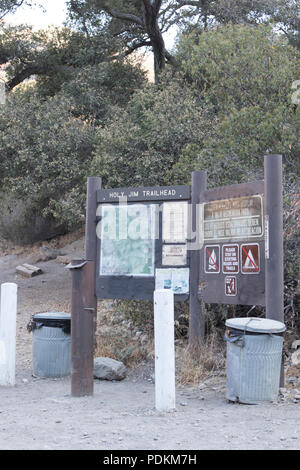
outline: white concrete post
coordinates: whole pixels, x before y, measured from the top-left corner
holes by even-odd
[[[15,374],[16,352],[16,325],[17,303],[17,285],[14,283],[6,283],[1,285],[0,325],[0,386],[15,386]]]
[[[161,289],[154,291],[154,324],[155,346],[155,402],[157,411],[170,411],[175,409],[175,357],[174,334],[174,295],[172,291]]]

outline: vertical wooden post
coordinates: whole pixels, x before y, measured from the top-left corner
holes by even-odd
[[[283,267],[283,208],[282,185],[282,155],[267,155],[264,157],[265,195],[265,231],[266,235],[265,244],[266,261],[265,266],[265,286],[266,308],[266,318],[276,320],[284,323],[284,290]],[[284,371],[282,362],[281,377],[281,387],[284,383]]]
[[[72,306],[71,329],[71,392],[72,396],[82,396],[93,395],[93,359],[94,337],[94,309],[93,305],[94,297],[93,283],[94,275],[94,265],[93,261],[75,260],[68,266],[72,273]]]
[[[154,324],[155,346],[155,397],[156,409],[159,411],[170,411],[175,409],[175,357],[174,334],[174,295],[172,291],[163,289],[154,291]]]
[[[89,177],[87,183],[86,215],[85,240],[85,259],[89,261],[93,261],[95,270],[96,270],[97,242],[96,228],[97,222],[96,223],[97,200],[97,190],[101,189],[101,178],[97,177]],[[94,296],[91,307],[95,308],[94,309],[94,323],[93,327],[96,332],[97,312],[97,299],[94,293]],[[95,283],[96,271],[95,271],[93,280],[91,280],[92,284],[91,288],[95,293]]]
[[[196,234],[190,242],[191,247],[190,254],[190,283],[189,306],[189,348],[190,352],[197,351],[204,339],[205,333],[205,322],[203,308],[203,302],[198,297],[198,296],[200,261],[200,251],[198,235],[199,225],[199,205],[202,201],[201,194],[206,190],[207,184],[207,173],[204,171],[194,171],[192,174],[192,183],[191,206],[190,216],[191,218],[189,225],[193,234]]]
[[[17,303],[17,285],[14,283],[6,283],[1,285],[0,327],[0,386],[15,386],[15,381],[16,350],[16,325]]]
[[[283,217],[282,184],[282,159],[281,155],[265,155],[265,193],[266,215],[266,222],[268,226],[268,233],[266,263],[266,317],[272,319],[284,322],[283,273]]]

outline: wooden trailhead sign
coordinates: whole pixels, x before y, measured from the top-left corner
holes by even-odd
[[[193,186],[177,186],[105,189],[99,188],[94,195],[94,207],[96,212],[95,291],[97,299],[124,299],[151,300],[155,289],[169,289],[174,292],[175,300],[183,301],[196,294],[205,302],[210,303],[257,305],[265,305],[265,278],[264,261],[265,257],[264,228],[264,181],[240,184],[201,191]],[[197,191],[201,193],[200,202],[196,204],[192,197]],[[197,243],[192,241],[195,232]]]
[[[93,261],[95,272],[94,285],[95,299],[131,299],[152,300],[155,289],[170,289],[175,294],[175,300],[190,300],[190,309],[197,311],[199,302],[266,306],[267,283],[271,298],[272,289],[271,282],[266,279],[266,266],[270,266],[268,278],[279,285],[283,279],[282,260],[282,211],[277,210],[282,200],[282,168],[281,155],[267,155],[265,159],[265,180],[207,189],[206,184],[206,172],[192,172],[192,185],[120,188],[102,189],[100,178],[89,178],[87,200],[86,223],[86,260]],[[269,197],[266,205],[266,192]]]
[[[191,191],[190,186],[170,186],[164,187],[101,189],[97,191],[97,247],[95,295],[100,299],[108,298],[115,299],[135,299],[152,300],[155,289],[163,288],[173,290],[176,300],[187,300],[189,295],[189,256],[187,248],[188,208]]]
[[[93,353],[97,312],[97,299],[153,299],[154,290],[167,289],[174,293],[174,299],[182,301],[189,299],[189,348],[194,349],[200,347],[205,334],[205,322],[203,302],[216,303],[266,306],[266,318],[284,322],[283,293],[282,161],[282,155],[265,155],[264,160],[264,180],[215,188],[207,190],[206,184],[207,176],[205,171],[193,171],[191,185],[180,186],[102,189],[101,178],[88,177],[86,216],[85,247],[85,259],[74,260],[66,267],[72,271],[72,357],[71,391],[73,396],[84,396],[93,394]]]
[[[207,190],[203,194],[203,216],[201,221],[203,232],[203,246],[200,251],[199,295],[206,303],[216,303],[250,305],[265,305],[265,253],[264,210],[264,181],[256,181],[251,183],[241,184]]]
[[[189,348],[198,348],[205,334],[205,320],[203,303],[254,305],[266,306],[266,318],[284,322],[283,293],[282,159],[282,155],[265,155],[264,160],[264,181],[259,181],[207,189],[207,174],[203,171],[193,171],[191,185],[178,186],[102,189],[101,177],[88,177],[86,216],[85,247],[85,259],[74,260],[67,266],[72,272],[72,361],[71,387],[73,397],[93,394],[93,352],[97,312],[97,299],[136,299],[153,300],[154,290],[167,289],[174,293],[174,299],[180,301],[189,300]]]

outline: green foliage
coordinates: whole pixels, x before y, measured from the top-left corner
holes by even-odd
[[[200,142],[204,135],[206,124],[205,117],[206,111],[196,106],[196,98],[189,92],[188,88],[184,88],[179,84],[171,82],[157,87],[151,84],[142,91],[135,94],[125,111],[116,109],[112,120],[99,135],[100,139],[95,152],[95,158],[92,166],[94,174],[99,173],[104,179],[104,184],[109,187],[114,187],[130,185],[156,185],[170,182],[168,175],[179,157],[183,148],[192,142]]]
[[[101,32],[90,37],[81,32],[71,30],[67,28],[50,27],[46,30],[34,31],[32,27],[27,25],[13,26],[0,25],[0,62],[5,68],[7,76],[7,87],[9,91],[35,74],[40,94],[47,96],[52,95],[59,91],[63,83],[72,79],[81,68],[90,65],[95,65],[103,62],[120,51],[120,45],[119,40],[109,37]]]
[[[24,5],[28,5],[28,1],[24,0],[0,0],[0,19],[1,19],[6,15],[10,13],[13,13],[19,6]]]
[[[202,95],[204,103],[213,106],[217,117],[213,131],[205,140],[196,168],[203,169],[203,161],[210,172],[210,181],[214,184],[236,183],[258,177],[263,177],[263,155],[267,153],[279,153],[283,155],[285,171],[290,175],[290,184],[296,181],[297,163],[299,156],[299,111],[291,103],[292,85],[298,75],[300,54],[288,44],[285,38],[276,36],[266,27],[255,28],[238,26],[224,28],[215,32],[211,31],[199,39],[192,36],[184,37],[179,47],[179,54],[182,59],[183,77]],[[191,60],[186,60],[188,53]]]
[[[67,0],[68,18],[71,26],[77,30],[82,31],[90,37],[99,33],[103,34],[113,42],[117,40],[121,50],[127,54],[133,51],[150,44],[149,38],[147,37],[146,26],[143,20],[142,3],[140,0],[99,0],[95,1],[85,0]]]
[[[38,96],[31,90],[10,95],[6,106],[0,110],[0,136],[1,146],[0,155],[1,159],[0,168],[3,187],[16,199],[25,199],[30,205],[30,211],[38,213],[45,218],[56,219],[58,225],[64,224],[72,229],[82,218],[82,205],[84,197],[84,189],[95,137],[93,130],[83,122],[72,116],[69,102],[61,97],[41,102]],[[79,199],[74,204],[74,197]]]
[[[62,87],[62,95],[72,103],[72,114],[84,121],[96,126],[103,126],[106,121],[113,113],[113,107],[116,106],[122,109],[127,106],[128,102],[133,94],[136,90],[142,88],[145,81],[145,74],[137,63],[134,67],[130,62],[115,61],[113,62],[87,66],[81,69],[76,75],[74,79],[65,83]]]
[[[269,27],[257,27],[229,26],[209,31],[202,35],[193,34],[182,37],[178,47],[178,55],[184,77],[191,83],[192,87],[204,93],[205,99],[215,104],[217,112],[233,107],[239,108],[251,105],[265,108],[271,106],[279,101],[288,102],[291,94],[291,81],[295,80],[298,71],[297,60],[300,56],[294,48],[289,45],[285,38],[274,34]]]
[[[86,179],[90,172],[91,162],[97,136],[97,126],[104,126],[114,106],[118,104],[120,108],[125,105],[136,86],[141,86],[144,79],[139,67],[134,67],[129,64],[121,64],[107,63],[83,69],[74,79],[63,86],[61,91],[53,97],[41,98],[34,85],[19,89],[9,95],[5,107],[0,107],[0,180],[5,191],[9,193],[9,203],[2,198],[2,214],[9,213],[14,214],[14,209],[10,210],[13,200],[22,200],[26,201],[21,218],[5,218],[7,223],[0,230],[3,236],[23,238],[31,242],[39,236],[45,237],[44,225],[49,223],[49,235],[56,223],[58,231],[72,229],[84,221],[84,211]],[[32,229],[32,241],[28,239],[27,234],[29,227],[36,227],[36,231]],[[37,219],[43,219],[37,224]]]
[[[111,187],[116,186],[151,184],[183,183],[188,181],[190,171],[194,169],[208,169],[210,183],[215,184],[236,183],[262,174],[262,157],[266,152],[283,153],[286,171],[296,173],[295,163],[299,150],[298,136],[299,113],[291,103],[292,83],[296,79],[299,67],[299,53],[282,37],[275,36],[268,27],[228,26],[198,35],[194,34],[183,36],[178,46],[178,59],[181,69],[175,75],[170,72],[156,85],[152,85],[134,95],[125,111],[116,110],[114,118],[99,135],[100,139],[96,149],[93,170],[103,176],[105,184]]]

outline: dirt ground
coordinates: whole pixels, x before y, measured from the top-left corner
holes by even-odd
[[[147,450],[256,449],[300,449],[300,402],[296,400],[281,400],[275,403],[265,403],[257,405],[242,405],[227,403],[225,396],[225,377],[217,377],[206,381],[197,387],[177,386],[176,397],[176,411],[169,413],[160,413],[155,410],[155,393],[151,370],[151,365],[129,373],[126,379],[120,382],[95,381],[93,397],[75,398],[70,396],[70,379],[41,379],[32,376],[32,334],[28,333],[26,326],[33,313],[55,310],[70,311],[71,278],[64,265],[54,260],[37,263],[45,273],[27,280],[15,274],[17,264],[33,261],[31,252],[21,252],[0,257],[0,282],[16,282],[18,286],[17,343],[17,374],[15,387],[0,387],[0,449],[61,450]],[[83,256],[83,240],[79,239],[68,244],[61,250],[64,254],[77,259]]]

